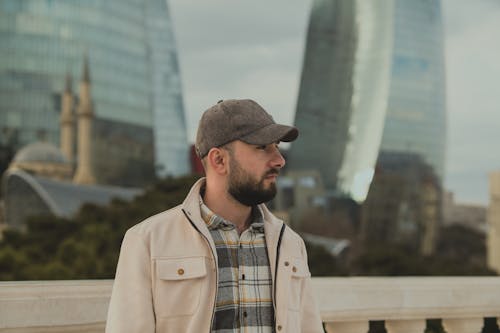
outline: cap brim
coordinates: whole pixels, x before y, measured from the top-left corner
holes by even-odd
[[[271,124],[267,126],[249,134],[238,139],[249,144],[259,145],[263,145],[281,141],[284,142],[291,142],[295,140],[298,136],[298,130],[296,127],[283,125],[279,124]]]

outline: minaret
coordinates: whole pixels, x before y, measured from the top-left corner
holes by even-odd
[[[80,98],[77,112],[78,132],[78,159],[76,171],[73,182],[79,184],[95,184],[96,182],[93,174],[92,167],[91,135],[92,131],[92,120],[94,116],[92,108],[92,103],[90,93],[90,77],[88,59],[86,54],[84,58],[83,77],[80,86]]]
[[[73,99],[71,83],[72,78],[69,73],[66,76],[66,80],[64,94],[63,92],[61,103],[62,107],[60,119],[60,148],[62,153],[71,163],[74,159],[74,152],[73,150],[74,144],[73,140],[74,136],[74,132]]]

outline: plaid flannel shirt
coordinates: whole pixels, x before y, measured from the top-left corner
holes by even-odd
[[[213,213],[203,202],[200,196],[201,215],[207,226],[215,243],[218,259],[218,291],[216,298],[215,314],[212,332],[225,333],[241,332],[250,333],[265,333],[274,331],[274,311],[272,301],[272,280],[264,233],[264,223],[261,211],[257,206],[252,209],[252,224],[240,236],[234,225]]]

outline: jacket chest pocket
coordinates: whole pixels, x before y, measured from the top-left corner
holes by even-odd
[[[289,309],[295,311],[299,311],[303,296],[305,279],[311,275],[308,269],[307,265],[303,259],[298,258],[294,258],[290,261],[291,265],[289,291],[289,297],[288,301]]]
[[[199,308],[201,289],[207,274],[206,262],[204,257],[190,257],[188,258],[178,258],[156,259],[156,281],[154,295],[155,312],[158,317],[169,317],[191,315]]]

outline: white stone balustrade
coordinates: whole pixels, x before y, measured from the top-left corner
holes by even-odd
[[[426,319],[442,319],[443,325],[448,333],[479,333],[483,325],[483,317],[491,317],[500,318],[500,277],[399,277],[395,278],[313,278],[313,285],[324,322],[328,333],[367,333],[370,320],[384,320],[387,333],[424,333]],[[84,280],[80,281],[60,281],[0,282],[0,333],[43,333],[60,332],[83,333],[103,332],[112,284],[112,280]]]

